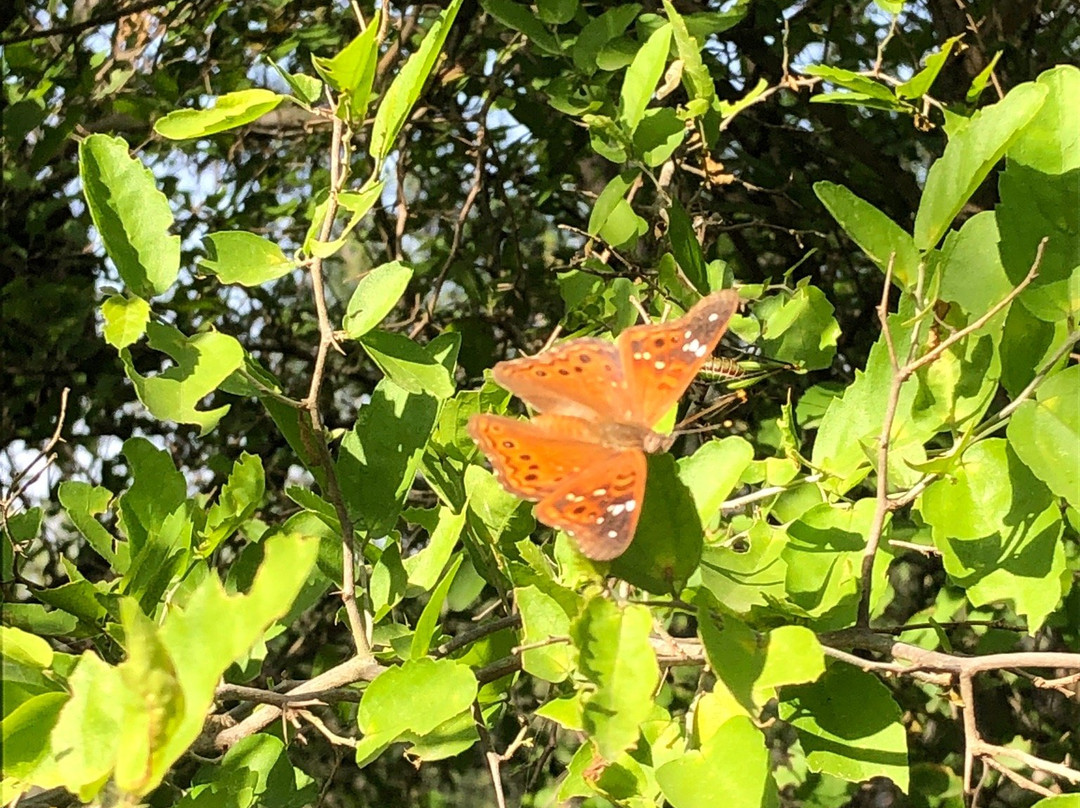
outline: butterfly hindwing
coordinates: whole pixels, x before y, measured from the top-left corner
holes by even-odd
[[[633,538],[638,523],[647,476],[647,461],[641,449],[624,449],[607,459],[589,466],[576,475],[570,477],[536,505],[536,516],[541,522],[563,530],[575,540],[583,553],[594,560],[609,560],[622,554]]]
[[[625,420],[633,410],[618,348],[613,344],[602,339],[583,338],[565,342],[535,356],[501,362],[493,368],[493,380],[538,411],[577,416],[591,420]]]
[[[543,498],[567,479],[593,464],[605,462],[617,452],[587,440],[593,425],[580,419],[566,416],[537,416],[530,422],[489,414],[478,414],[470,419],[468,429],[471,436],[491,462],[497,478],[506,490],[522,498],[535,501]]]
[[[716,347],[739,303],[738,292],[730,289],[715,293],[703,299],[681,318],[665,323],[634,326],[623,331],[617,341],[635,412],[635,418],[642,426],[651,427],[677,402]]]

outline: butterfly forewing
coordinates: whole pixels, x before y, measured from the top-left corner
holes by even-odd
[[[618,349],[614,344],[600,339],[584,338],[569,341],[531,357],[500,362],[493,368],[493,377],[497,383],[523,400],[537,411],[576,416],[590,420],[625,421],[633,409]]]
[[[617,343],[634,408],[635,420],[643,426],[652,427],[680,398],[717,345],[738,305],[738,293],[730,289],[715,293],[703,299],[681,318],[662,324],[641,325],[626,329],[619,335]]]
[[[563,530],[575,540],[584,554],[595,560],[609,560],[622,554],[633,538],[640,513],[647,475],[647,465],[644,453],[638,449],[626,449],[569,477],[536,506],[536,516],[541,522]]]
[[[592,423],[568,416],[538,416],[528,422],[490,414],[478,414],[470,419],[468,427],[471,436],[491,462],[497,478],[506,490],[522,498],[535,501],[545,497],[566,480],[592,465],[606,462],[618,452],[588,440]]]

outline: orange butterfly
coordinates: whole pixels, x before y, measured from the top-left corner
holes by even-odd
[[[651,429],[679,399],[717,345],[739,303],[738,293],[730,288],[705,297],[683,317],[666,323],[635,326],[622,331],[614,343],[594,338],[573,339],[533,357],[500,362],[493,369],[494,380],[539,412],[528,422],[490,414],[472,416],[468,432],[489,459],[501,486],[518,497],[538,502],[535,512],[538,520],[575,538],[585,556],[598,560],[612,559],[623,553],[635,534],[646,483],[647,467],[645,453],[665,451],[672,439]]]

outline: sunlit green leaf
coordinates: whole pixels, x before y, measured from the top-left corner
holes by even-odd
[[[168,234],[174,222],[166,197],[157,188],[152,172],[129,155],[127,143],[121,139],[95,133],[82,141],[79,147],[79,170],[86,202],[105,249],[127,286],[139,297],[148,298],[164,293],[173,283],[179,273],[180,251],[180,236]]]
[[[256,286],[286,275],[296,268],[296,263],[287,258],[277,245],[253,233],[234,231],[207,234],[206,238],[210,245],[210,257],[200,260],[200,267],[213,274],[223,283],[235,283],[245,286]]]
[[[229,93],[216,98],[213,107],[201,110],[185,109],[172,112],[155,122],[154,131],[161,136],[174,140],[180,140],[204,137],[251,123],[274,109],[288,97],[263,89],[256,88]]]

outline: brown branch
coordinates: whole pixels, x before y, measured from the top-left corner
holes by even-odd
[[[877,468],[877,481],[875,501],[875,510],[861,561],[861,589],[857,612],[856,626],[869,627],[873,566],[888,512],[888,466],[890,439],[904,381],[888,321],[889,296],[895,259],[895,253],[890,256],[877,313],[889,354],[893,372],[881,430],[878,441]]]
[[[980,759],[985,766],[998,772],[1019,786],[1044,796],[1057,796],[1056,792],[1050,790],[1042,786],[1030,779],[1010,769],[991,756],[987,756]]]
[[[102,25],[113,23],[124,17],[139,13],[156,7],[170,5],[162,0],[151,0],[147,2],[134,3],[129,6],[106,13],[96,15],[82,22],[46,29],[30,31],[0,40],[0,47],[4,47],[22,42],[80,33],[85,30]]]
[[[70,388],[66,387],[61,392],[60,408],[53,434],[42,448],[26,466],[14,473],[6,492],[0,499],[0,520],[6,533],[8,529],[8,520],[15,502],[23,496],[25,492],[52,464],[57,456],[52,453],[56,445],[62,441],[61,434],[65,422]],[[27,477],[31,470],[44,459],[44,465],[31,476]]]
[[[263,689],[225,683],[215,689],[215,700],[219,702],[234,700],[274,705],[280,707],[296,707],[344,702],[359,702],[362,694],[355,690],[344,688],[335,688],[318,691],[304,692],[300,698],[293,693],[280,693]]]
[[[915,358],[914,353],[917,344],[918,326],[913,327],[908,356],[901,365],[888,323],[888,303],[895,257],[895,252],[890,258],[877,311],[893,372],[881,430],[878,441],[875,510],[863,553],[860,572],[861,588],[856,621],[857,626],[864,628],[869,627],[873,566],[888,513],[909,501],[907,497],[891,500],[888,495],[888,465],[891,434],[897,411],[903,385],[917,370],[930,364],[942,356],[946,350],[984,326],[997,314],[1010,304],[1038,275],[1048,238],[1044,237],[1039,243],[1034,260],[1025,278],[997,303],[981,316],[963,328],[958,330],[922,356]]]
[[[366,659],[357,656],[297,686],[284,695],[295,700],[299,697],[320,696],[329,691],[362,681],[370,682],[387,669],[383,666]],[[259,731],[279,717],[282,713],[281,707],[265,703],[244,720],[217,733],[212,740],[213,746],[220,750],[226,750],[241,740]]]
[[[436,648],[435,655],[441,657],[450,655],[455,651],[476,641],[506,628],[519,628],[522,622],[520,615],[515,614],[488,622],[454,637]]]
[[[328,314],[322,273],[323,259],[314,255],[309,267],[320,335],[309,391],[302,403],[310,418],[314,435],[313,446],[325,474],[326,492],[334,506],[341,528],[343,571],[340,596],[345,609],[357,654],[368,660],[372,658],[365,617],[361,615],[356,599],[356,541],[355,530],[337,479],[336,468],[326,443],[325,432],[318,403],[327,355],[331,347],[341,350]],[[343,122],[335,115],[333,122],[331,145],[330,187],[324,219],[319,237],[320,242],[329,242],[338,208],[338,197],[348,174],[342,163],[342,150],[346,148]]]
[[[492,781],[497,808],[507,808],[502,784],[500,766],[502,757],[496,752],[479,703],[474,701],[472,707],[472,712],[481,743],[484,748],[484,754]]]
[[[918,369],[937,360],[942,354],[960,340],[980,329],[991,319],[1014,300],[1038,275],[1048,237],[1044,237],[1039,243],[1034,261],[1025,278],[1000,301],[979,318],[951,335],[917,360],[908,363],[904,368],[905,380]]]

